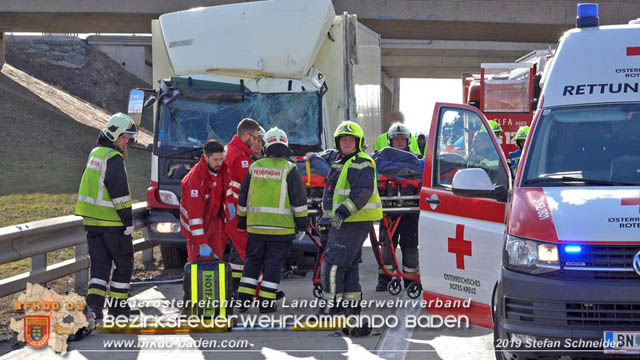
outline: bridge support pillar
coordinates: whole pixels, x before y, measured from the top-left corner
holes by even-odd
[[[1,70],[3,66],[5,61],[5,34],[2,32],[0,32],[0,68]]]
[[[393,78],[383,71],[382,76],[382,132],[386,132],[390,125],[391,117],[392,112],[399,110],[400,82],[400,78]]]

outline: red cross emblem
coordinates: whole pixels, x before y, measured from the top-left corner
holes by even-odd
[[[621,201],[621,206],[629,206],[627,205],[634,206],[640,206],[640,196],[636,198],[622,198]],[[640,212],[640,207],[639,208],[639,214]]]
[[[472,250],[471,241],[464,240],[464,225],[458,224],[456,227],[456,238],[448,238],[448,252],[456,254],[456,268],[465,270],[464,260],[464,256],[472,256]]]

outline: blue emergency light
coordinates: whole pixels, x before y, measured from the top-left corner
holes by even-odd
[[[566,253],[576,254],[581,252],[582,249],[580,245],[568,245],[564,248]]]
[[[577,28],[594,27],[599,26],[598,8],[598,4],[594,3],[579,3],[577,6],[577,11],[576,24]]]

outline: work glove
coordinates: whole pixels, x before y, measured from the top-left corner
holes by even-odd
[[[129,226],[127,226],[123,233],[124,233],[124,235],[128,236],[132,235],[135,229],[133,225]]]
[[[332,216],[331,221],[331,226],[335,229],[339,231],[344,220],[344,218],[338,214],[336,214]]]
[[[296,239],[299,241],[301,241],[304,237],[306,233],[305,231],[298,231],[296,234]]]
[[[233,203],[229,203],[227,206],[228,214],[228,221],[232,221],[235,218],[236,214],[236,208],[234,204]]]
[[[204,257],[211,257],[212,255],[212,249],[207,245],[201,245],[199,248],[199,256]]]

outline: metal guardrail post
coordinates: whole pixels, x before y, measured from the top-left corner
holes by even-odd
[[[31,270],[30,274],[35,274],[46,270],[47,264],[47,254],[45,251],[45,253],[31,257]],[[46,282],[41,284],[42,285],[46,287]]]
[[[75,291],[78,294],[82,296],[86,296],[88,286],[89,278],[89,269],[84,269],[74,274],[75,279],[74,283]],[[88,244],[85,242],[75,246],[75,257],[76,261],[81,261],[79,260],[88,255]]]
[[[153,255],[154,247],[152,246],[142,251],[142,256],[143,262],[145,269],[147,269],[151,267],[153,267],[154,263],[154,253]],[[146,227],[142,229],[143,237],[143,238],[148,241],[149,241],[149,236],[147,228]]]

